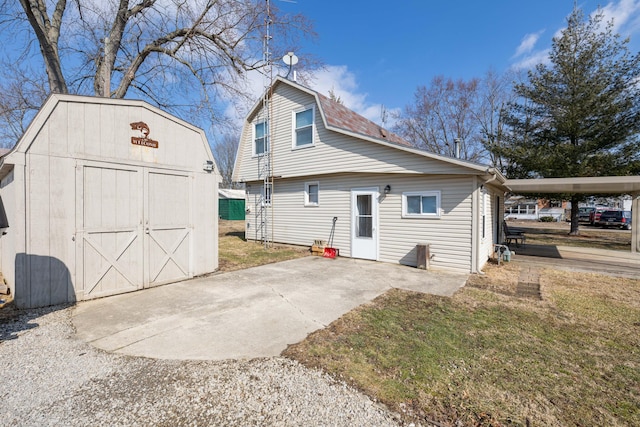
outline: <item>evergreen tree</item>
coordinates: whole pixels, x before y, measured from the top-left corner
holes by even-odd
[[[575,8],[567,20],[569,25],[553,41],[548,64],[540,64],[528,73],[527,82],[513,86],[520,101],[510,104],[507,120],[512,132],[509,143],[495,149],[497,154],[509,160],[507,174],[512,177],[530,178],[573,177],[640,174],[640,53],[631,54],[627,46],[629,41],[613,33],[613,22],[604,23],[601,11],[585,20],[582,10]],[[578,234],[578,204],[582,196],[570,193],[572,203],[571,234]]]

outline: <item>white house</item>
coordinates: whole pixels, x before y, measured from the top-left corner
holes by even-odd
[[[52,95],[46,101],[22,137],[11,151],[0,158],[0,192],[7,214],[9,226],[0,240],[0,266],[19,307],[36,307],[83,300],[126,292],[184,279],[216,270],[218,266],[217,243],[217,188],[220,180],[209,145],[203,131],[142,101],[59,95]]]
[[[431,267],[469,272],[479,271],[493,252],[493,244],[500,241],[505,178],[496,170],[487,166],[438,155],[413,148],[401,138],[317,92],[282,78],[276,78],[268,103],[258,102],[245,119],[234,171],[234,181],[246,183],[247,192],[246,237],[252,239],[310,246],[316,239],[330,240],[342,256],[416,266],[417,262],[416,244],[430,245]]]

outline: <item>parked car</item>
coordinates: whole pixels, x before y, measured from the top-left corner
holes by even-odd
[[[581,222],[590,223],[591,221],[591,213],[595,211],[597,209],[594,207],[580,207],[579,210],[578,217],[578,221]]]
[[[601,213],[599,221],[599,225],[603,227],[619,227],[627,230],[631,229],[631,211],[613,210],[607,211]]]
[[[590,214],[590,218],[589,223],[592,225],[599,225],[600,218],[602,213],[608,211],[609,211],[609,209],[601,208],[597,208],[592,212]]]

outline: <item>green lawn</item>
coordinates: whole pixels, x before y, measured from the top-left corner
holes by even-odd
[[[478,278],[451,298],[394,290],[347,314],[326,328],[311,335],[303,342],[288,349],[285,355],[310,366],[322,368],[333,375],[350,383],[404,415],[407,421],[436,421],[448,426],[459,420],[464,425],[573,425],[640,425],[640,281],[594,275],[548,271],[542,273],[544,301],[519,299],[500,291],[500,285],[492,284],[491,274],[504,275],[504,271],[492,266],[487,277]],[[516,275],[517,267],[509,266]]]

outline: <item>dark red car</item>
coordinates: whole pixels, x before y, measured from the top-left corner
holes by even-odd
[[[600,218],[602,213],[609,210],[610,209],[602,208],[596,208],[595,210],[590,213],[590,218],[589,223],[592,225],[599,225]]]

